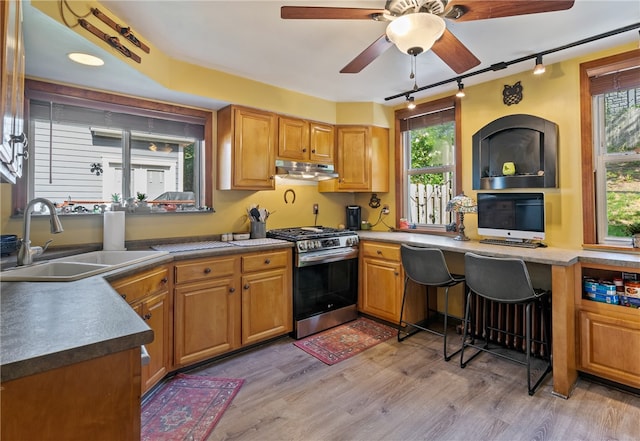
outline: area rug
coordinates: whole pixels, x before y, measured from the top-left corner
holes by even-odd
[[[180,440],[199,441],[205,440],[211,432],[243,384],[244,380],[192,375],[178,374],[161,387],[142,407],[141,440],[146,441]]]
[[[332,365],[358,354],[369,348],[387,340],[397,334],[397,330],[393,328],[366,318],[361,317],[353,321],[330,329],[294,342],[294,345],[327,364]]]

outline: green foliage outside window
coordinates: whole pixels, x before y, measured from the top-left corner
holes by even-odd
[[[455,124],[451,122],[447,123],[411,131],[411,160],[410,169],[423,169],[448,164],[450,160],[445,153],[452,154],[455,137]],[[443,173],[435,173],[429,174],[410,175],[410,182],[413,184],[434,185],[440,185],[444,184]]]

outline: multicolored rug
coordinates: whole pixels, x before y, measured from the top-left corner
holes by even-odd
[[[201,441],[207,438],[243,384],[244,380],[238,379],[217,378],[204,376],[178,374],[161,387],[142,407],[141,440],[146,441],[178,440]]]
[[[353,321],[330,329],[294,342],[294,345],[327,364],[332,365],[349,358],[392,337],[397,334],[397,330],[393,328],[366,318],[361,317]]]

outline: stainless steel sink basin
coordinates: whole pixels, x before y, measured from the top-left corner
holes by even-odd
[[[28,282],[45,281],[56,281],[63,282],[77,280],[129,265],[135,264],[166,255],[168,252],[156,251],[95,251],[47,261],[0,272],[0,281],[24,281]]]

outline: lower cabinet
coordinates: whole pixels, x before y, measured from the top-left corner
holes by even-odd
[[[179,262],[175,266],[175,311],[174,318],[175,340],[175,363],[181,367],[225,353],[238,348],[291,332],[293,323],[292,314],[291,249],[286,249]]]
[[[400,250],[400,245],[396,244],[368,241],[360,241],[359,297],[358,304],[359,311],[393,323],[399,323],[405,276],[401,261]],[[410,282],[407,304],[405,308],[405,317],[415,323],[425,317],[425,288]]]
[[[142,367],[142,393],[146,392],[165,376],[171,368],[171,305],[169,271],[169,266],[160,266],[110,283],[112,287],[126,300],[154,332],[154,340],[149,344],[145,345],[150,357],[149,363]]]
[[[636,388],[640,388],[640,364],[637,359],[640,352],[640,309],[618,305],[603,303],[583,298],[583,291],[582,280],[578,279],[576,290],[576,320],[578,344],[577,359],[578,370]],[[581,264],[581,276],[611,281],[629,269],[605,265]],[[640,274],[636,275],[640,281]]]

